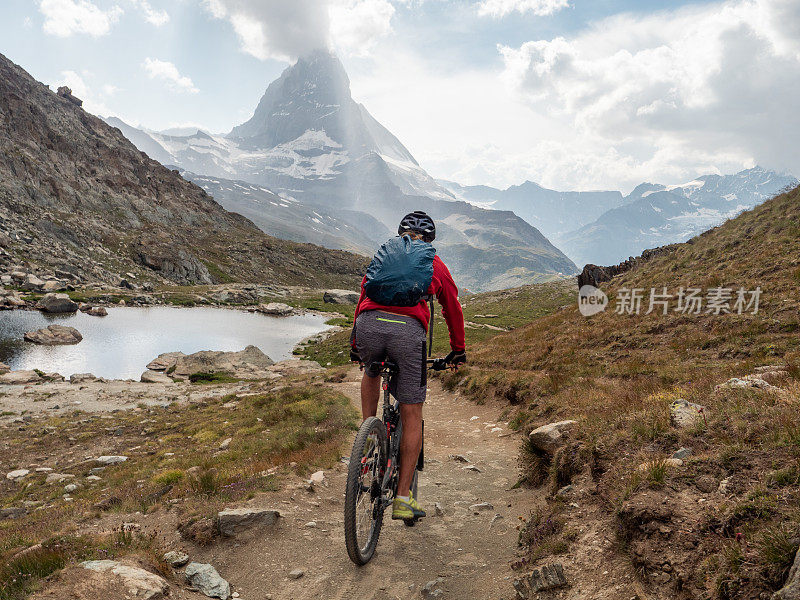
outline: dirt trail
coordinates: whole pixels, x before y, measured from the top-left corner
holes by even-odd
[[[346,476],[344,463],[326,473],[327,487],[319,486],[314,494],[298,488],[279,494],[278,506],[285,518],[270,533],[258,532],[252,538],[220,543],[194,558],[211,561],[244,598],[304,599],[309,598],[386,599],[419,597],[422,585],[441,576],[446,597],[475,599],[513,597],[511,564],[516,546],[518,515],[527,514],[530,500],[522,490],[509,491],[516,479],[519,438],[495,421],[498,411],[470,403],[456,395],[443,392],[438,382],[433,381],[425,408],[426,468],[420,480],[419,496],[429,516],[412,529],[387,517],[375,557],[366,567],[358,568],[349,561],[345,550],[343,530],[343,494]],[[358,372],[336,386],[358,405]],[[465,471],[465,464],[449,457],[458,453],[468,458],[481,472]],[[470,505],[489,502],[494,508],[474,514]],[[301,567],[306,575],[296,580],[287,579],[290,570]],[[445,513],[437,517],[434,503],[440,503]],[[265,499],[257,497],[252,504],[261,506]],[[305,526],[313,520],[317,527]]]
[[[519,516],[528,516],[534,507],[546,505],[545,490],[511,489],[517,480],[520,437],[497,420],[500,408],[473,404],[456,393],[447,392],[433,379],[424,411],[426,468],[420,479],[419,497],[429,515],[413,528],[391,520],[388,511],[377,551],[369,565],[358,568],[349,561],[344,545],[343,512],[346,466],[343,462],[326,472],[326,484],[309,493],[304,482],[289,482],[282,491],[258,495],[247,504],[257,508],[276,508],[283,514],[277,525],[267,528],[255,527],[232,538],[224,538],[205,548],[193,547],[178,536],[174,513],[150,516],[111,514],[89,528],[104,531],[125,521],[139,523],[144,531],[157,533],[167,548],[187,550],[193,561],[212,563],[242,600],[298,600],[309,599],[386,600],[424,598],[421,587],[439,577],[443,600],[509,600],[516,597],[512,582],[523,574],[512,571],[511,565],[516,559]],[[577,480],[567,511],[568,524],[575,536],[566,554],[546,558],[536,565],[562,562],[570,586],[531,597],[542,598],[612,600],[647,599],[638,587],[629,560],[615,549],[610,522],[588,498],[594,488],[587,475]],[[331,384],[360,407],[359,390],[360,373],[354,368],[343,383]],[[178,585],[173,588],[171,597],[196,600],[205,597]],[[68,573],[54,591],[72,589]],[[288,577],[295,568],[305,572],[298,580]],[[488,502],[492,507],[477,511],[470,506]],[[468,458],[469,464],[453,459],[456,454]]]

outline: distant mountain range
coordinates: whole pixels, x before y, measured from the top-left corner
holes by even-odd
[[[486,186],[465,186],[440,180],[440,184],[460,198],[487,207],[513,211],[538,228],[577,264],[613,265],[639,254],[645,249],[684,241],[741,213],[798,184],[794,177],[756,167],[731,175],[705,175],[683,185],[671,186],[643,182],[626,197],[617,191],[577,192],[560,192],[544,188],[530,181],[502,190]]]
[[[478,291],[541,281],[576,272],[578,267],[533,226],[510,211],[487,210],[460,200],[426,173],[400,141],[351,98],[348,76],[337,57],[320,50],[300,60],[269,85],[250,119],[223,136],[197,131],[189,135],[173,135],[136,129],[112,117],[107,120],[151,157],[166,165],[179,167],[190,178],[216,197],[228,209],[243,213],[266,232],[300,241],[309,241],[371,254],[378,243],[394,233],[401,216],[415,209],[427,210],[437,221],[436,249],[453,271],[459,285]]]

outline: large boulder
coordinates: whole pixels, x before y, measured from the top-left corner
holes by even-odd
[[[275,524],[280,516],[279,511],[271,509],[245,508],[238,508],[236,509],[227,509],[218,513],[218,520],[220,533],[225,536],[233,536],[243,531],[256,526],[270,526]]]
[[[176,362],[174,370],[172,374],[179,377],[187,377],[195,373],[225,373],[244,379],[269,377],[268,367],[275,363],[256,346],[251,345],[238,352],[202,351],[192,354],[179,357]]]
[[[48,293],[40,299],[37,305],[37,308],[44,312],[51,313],[72,313],[78,311],[78,304],[71,300],[67,294],[57,293]]]
[[[293,313],[293,307],[287,304],[278,302],[271,302],[269,303],[259,305],[257,311],[265,315],[278,316],[287,316]]]
[[[356,304],[360,297],[360,293],[348,290],[336,289],[332,289],[330,290],[326,290],[323,295],[323,300],[326,303],[341,304]]]
[[[24,334],[24,340],[32,343],[51,346],[54,345],[67,345],[76,344],[83,340],[82,336],[75,328],[61,325],[54,324],[45,328]]]
[[[185,568],[185,575],[187,583],[209,597],[227,600],[230,596],[230,584],[224,579],[223,579],[212,565],[194,562],[192,562]]]
[[[772,600],[800,600],[800,551],[798,551],[795,558],[784,586],[772,596]]]
[[[537,449],[543,452],[552,454],[567,442],[567,433],[578,423],[573,420],[566,420],[548,424],[534,429],[529,435],[530,443]]]
[[[147,364],[147,369],[154,371],[165,371],[169,370],[176,365],[178,359],[186,355],[182,352],[168,352],[160,355]]]
[[[45,281],[39,278],[33,274],[27,274],[21,284],[22,288],[29,291],[41,291],[45,285]]]
[[[174,382],[169,376],[162,372],[158,371],[146,370],[141,376],[140,381],[144,383],[155,383],[170,384]]]
[[[36,371],[28,370],[20,370],[18,371],[13,371],[0,375],[0,384],[15,385],[21,385],[38,382],[42,380],[40,376]]]
[[[119,578],[131,596],[148,600],[155,600],[163,597],[169,593],[169,585],[165,579],[141,568],[127,565],[111,560],[94,560],[82,562],[81,566],[85,569],[100,573],[107,573],[112,576]]]

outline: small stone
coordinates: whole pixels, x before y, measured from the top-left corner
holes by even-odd
[[[421,590],[421,594],[423,598],[428,599],[438,598],[442,596],[445,591],[441,589],[441,585],[444,580],[442,577],[439,577],[434,580],[429,581],[423,585]]]
[[[71,375],[69,379],[70,383],[75,384],[79,384],[96,381],[98,378],[91,373],[80,373]]]
[[[16,481],[25,477],[31,472],[27,469],[18,469],[7,473],[5,478],[11,481]]]
[[[316,528],[317,526],[317,525],[316,521],[312,521],[305,523],[304,527],[307,528]]]
[[[121,463],[127,461],[128,457],[127,456],[111,455],[104,456],[100,456],[94,460],[102,465],[109,465]]]
[[[110,560],[94,560],[81,563],[83,568],[101,573],[108,572],[120,578],[127,591],[131,596],[148,600],[154,600],[162,598],[169,593],[169,584],[161,577],[141,568],[125,565],[119,562]]]
[[[219,444],[219,449],[221,450],[225,450],[229,447],[231,442],[232,442],[232,438],[228,437]]]
[[[291,579],[299,579],[305,575],[305,571],[299,568],[298,568],[291,570],[288,576]]]
[[[711,493],[719,489],[719,484],[713,476],[707,475],[698,476],[695,482],[695,486],[703,493]]]
[[[548,424],[535,429],[529,434],[529,438],[532,445],[540,451],[552,454],[566,442],[568,432],[576,426],[577,422],[573,420],[566,420]]]
[[[475,513],[494,510],[494,506],[486,501],[481,503],[477,503],[470,506],[469,510]]]
[[[563,567],[560,563],[553,563],[534,570],[530,575],[529,580],[530,589],[534,592],[539,592],[558,588],[566,586],[567,582],[565,578]]]
[[[444,510],[441,504],[437,502],[434,505],[435,515],[441,517],[445,515]]]
[[[74,479],[76,475],[72,474],[54,473],[50,473],[46,476],[45,483],[49,484],[56,483],[60,483],[68,479]]]
[[[327,485],[326,477],[325,476],[324,471],[317,471],[312,474],[309,479],[309,483],[313,485],[316,484]]]
[[[560,499],[567,499],[575,487],[571,484],[561,487],[556,493],[555,496]]]
[[[682,447],[677,450],[671,455],[672,458],[684,460],[685,459],[692,454],[692,448]]]
[[[15,519],[19,518],[23,516],[27,513],[27,509],[22,507],[12,507],[0,509],[0,521],[8,519]]]
[[[255,526],[271,526],[275,524],[280,516],[280,512],[273,509],[237,508],[223,510],[218,513],[219,530],[222,535],[227,536],[233,536],[245,530]]]
[[[76,484],[67,484],[64,488],[64,492],[70,493],[76,491],[80,487]]]
[[[479,473],[481,473],[481,470],[476,466],[472,464],[462,467],[463,470]]]
[[[221,600],[227,600],[230,596],[230,584],[224,579],[223,579],[212,565],[193,562],[186,567],[185,574],[187,583],[196,588],[208,597],[218,598]]]
[[[189,559],[189,555],[183,552],[174,550],[164,554],[163,559],[169,564],[174,567],[181,567],[188,563]]]
[[[89,475],[85,478],[89,481],[93,482],[100,481],[101,479],[99,476],[95,475]]]
[[[672,424],[679,428],[687,428],[696,424],[699,420],[703,419],[706,412],[705,407],[694,403],[689,402],[683,399],[679,399],[672,402],[670,406],[670,416]]]
[[[468,464],[472,462],[466,457],[462,455],[458,454],[459,455],[450,455],[449,458],[457,462]]]
[[[265,315],[280,316],[285,316],[290,315],[293,311],[293,307],[287,304],[278,302],[271,302],[271,303],[258,305],[258,311]]]

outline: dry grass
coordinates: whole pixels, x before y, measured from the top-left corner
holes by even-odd
[[[800,261],[800,187],[769,202],[613,280],[607,287],[611,310],[585,319],[573,305],[470,348],[470,367],[444,376],[447,387],[460,389],[480,403],[492,399],[513,405],[513,427],[525,430],[556,420],[577,419],[580,424],[576,439],[596,461],[590,466],[604,501],[611,510],[653,486],[672,492],[692,483],[692,469],[703,469],[718,480],[733,474],[780,489],[769,495],[775,510],[754,510],[760,501],[748,501],[732,511],[750,510],[746,528],[749,539],[766,539],[766,532],[784,524],[800,535],[800,520],[786,514],[800,493],[795,466],[800,458],[800,385],[796,380],[800,372],[800,299],[797,294],[797,277]],[[612,311],[619,288],[708,287],[717,286],[763,290],[758,315],[618,315]],[[708,584],[708,591],[727,598],[732,590],[771,590],[779,578],[767,576],[777,561],[783,566],[786,547],[772,542],[779,550],[740,549],[745,559],[737,560],[727,532],[717,542],[714,551],[718,585]],[[765,364],[787,365],[788,373],[778,384],[787,390],[783,395],[743,390],[714,391],[714,386],[734,376],[742,376]],[[705,418],[685,431],[670,426],[669,404],[678,397],[706,406]],[[646,473],[637,473],[638,465],[654,456],[666,456],[682,445],[696,449],[690,465],[680,469],[660,468],[657,460]],[[549,480],[542,470],[553,468],[541,456],[523,451],[525,477],[534,485]]]
[[[230,396],[186,406],[138,409],[106,415],[75,414],[36,421],[22,428],[6,427],[2,432],[10,465],[27,467],[42,456],[52,456],[45,464],[55,464],[56,471],[76,476],[59,484],[46,484],[46,473],[32,473],[19,485],[4,480],[0,485],[0,506],[21,506],[26,502],[44,509],[31,509],[24,517],[0,522],[0,561],[5,561],[21,550],[51,538],[57,532],[67,536],[98,515],[97,503],[115,497],[110,510],[122,512],[155,511],[178,499],[185,515],[211,515],[225,503],[249,498],[258,493],[278,489],[282,475],[290,472],[301,474],[317,468],[327,468],[338,461],[343,437],[356,427],[355,415],[346,397],[320,384],[299,383],[242,397]],[[87,479],[96,463],[83,457],[117,453],[129,457],[126,462],[106,467],[100,474],[100,482]],[[13,570],[0,573],[0,587],[12,584]],[[64,501],[64,484],[75,483],[81,487],[68,494],[73,500]],[[231,437],[227,450],[219,450],[220,442]],[[228,402],[236,402],[235,408],[223,408]],[[30,578],[35,579],[36,571],[32,566]]]

